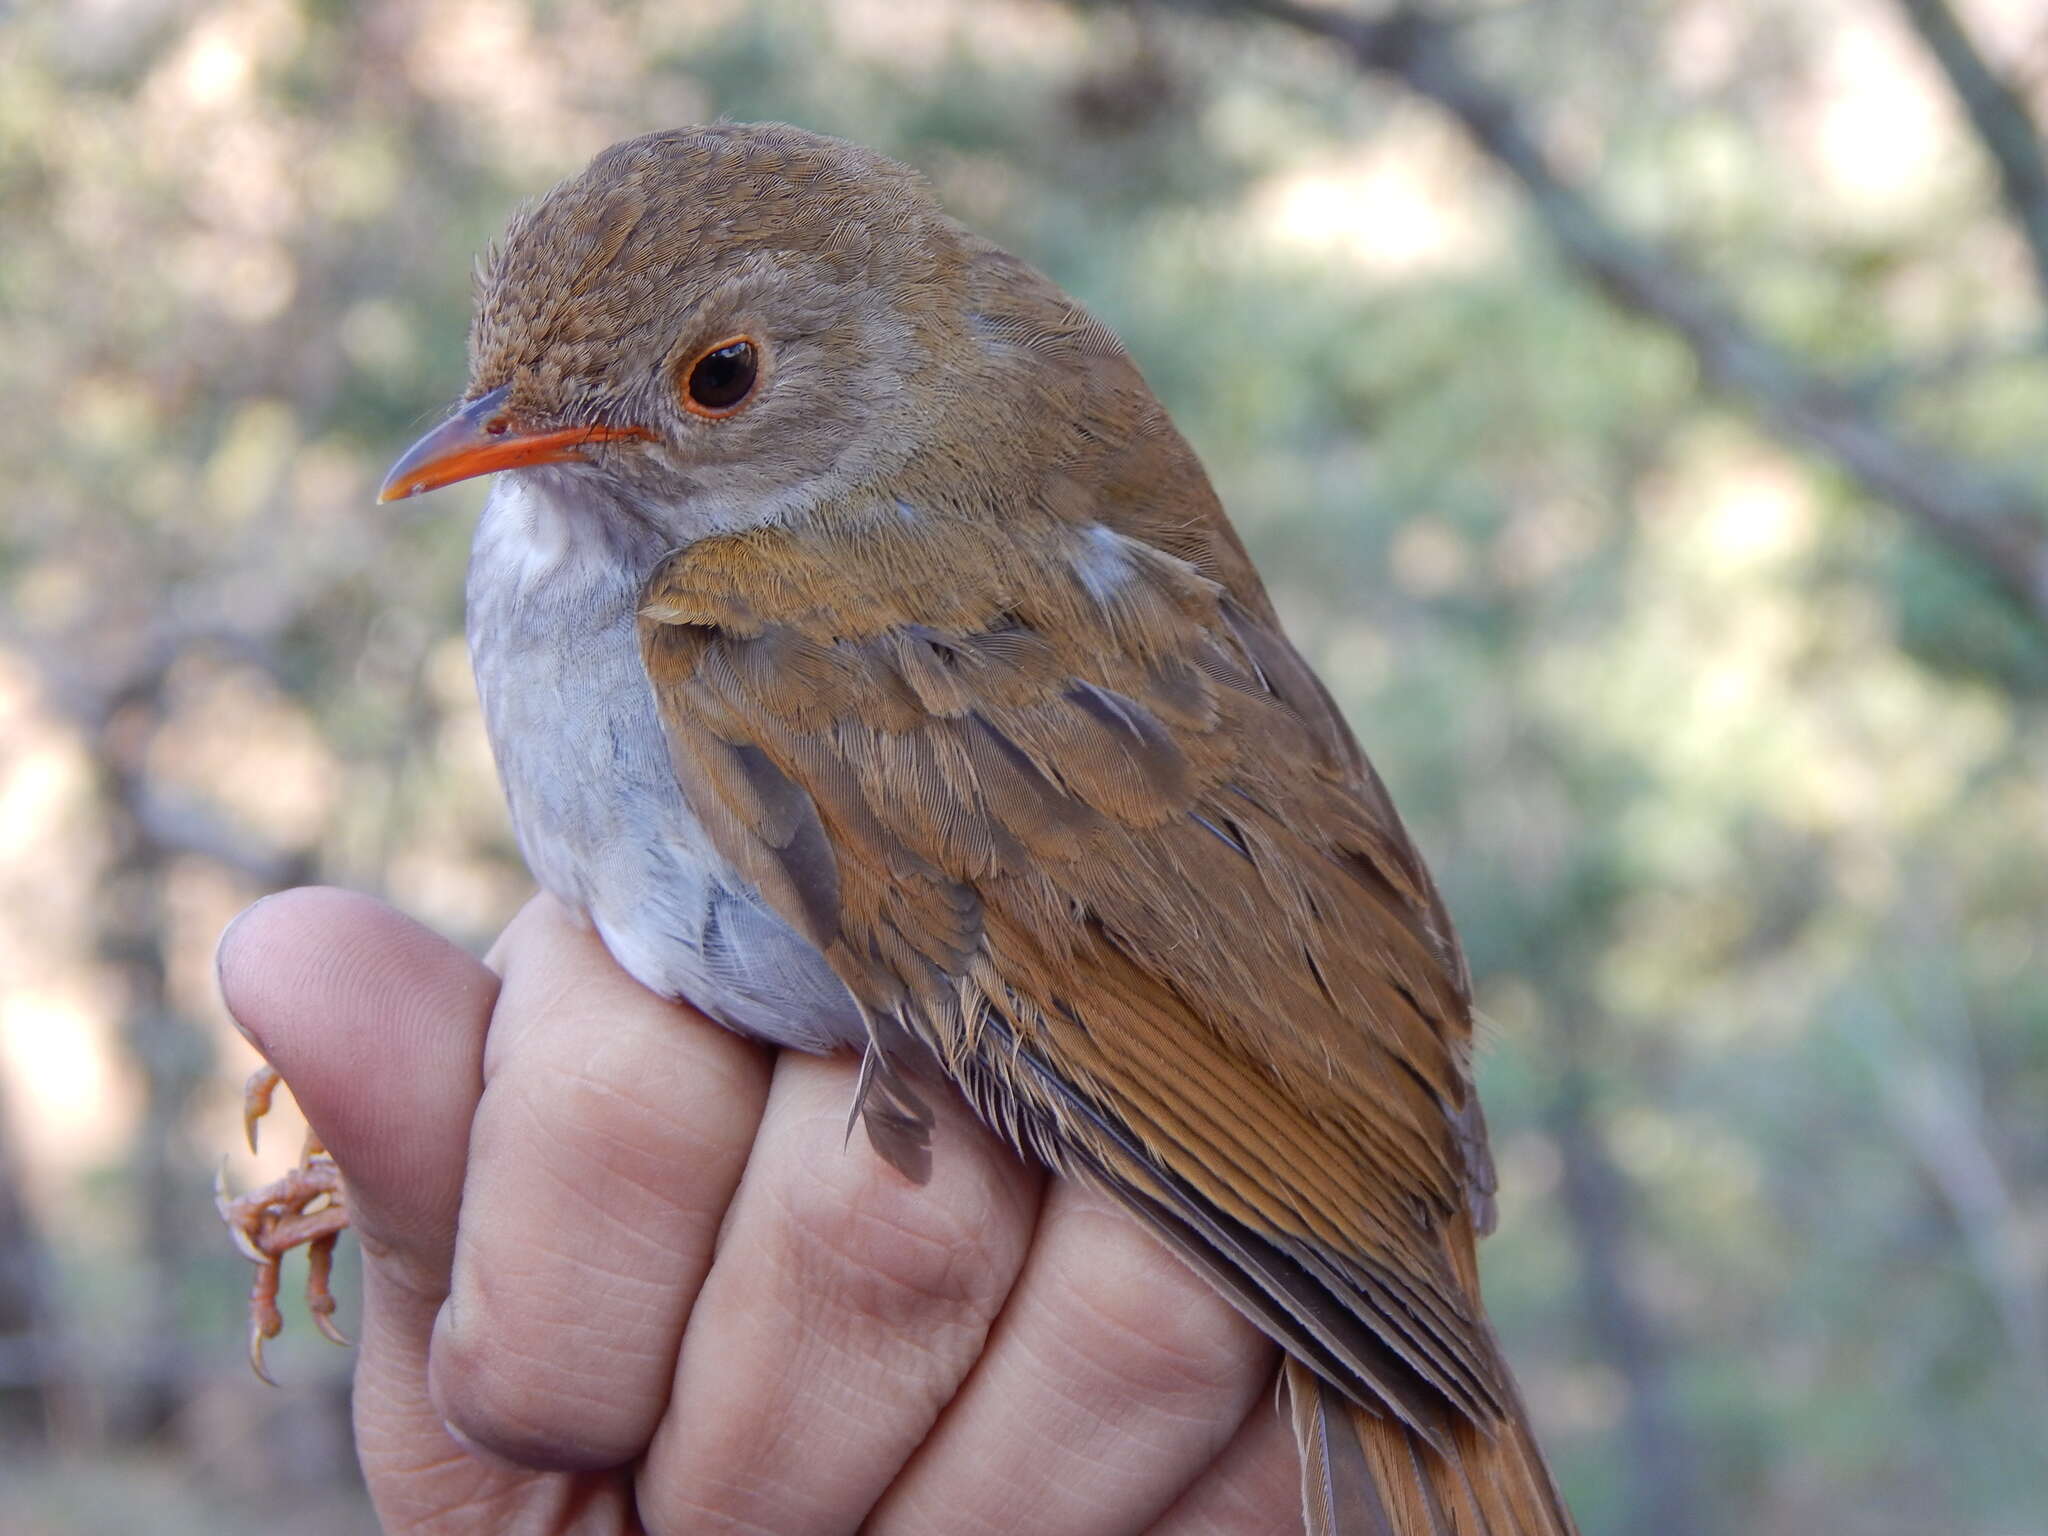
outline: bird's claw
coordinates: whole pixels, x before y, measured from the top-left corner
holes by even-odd
[[[247,1143],[252,1154],[258,1151],[258,1124],[269,1111],[275,1091],[282,1078],[272,1065],[265,1063],[251,1074],[244,1086],[243,1121]]]
[[[299,1165],[271,1184],[238,1197],[229,1194],[224,1167],[215,1174],[214,1203],[238,1250],[257,1267],[250,1294],[249,1362],[254,1373],[267,1383],[276,1384],[263,1359],[264,1343],[280,1334],[284,1320],[277,1304],[283,1255],[302,1245],[308,1252],[306,1307],[321,1335],[344,1347],[350,1342],[333,1320],[336,1304],[329,1287],[335,1242],[350,1220],[339,1168],[310,1131]],[[267,1065],[250,1078],[244,1097],[245,1124],[252,1148],[256,1143],[255,1124],[268,1109],[279,1078]]]
[[[333,1255],[338,1231],[311,1240],[308,1246],[309,1273],[306,1296],[307,1307],[317,1330],[332,1343],[347,1348],[353,1343],[334,1320],[336,1302],[329,1288]]]
[[[280,1384],[267,1368],[264,1358],[264,1345],[267,1338],[274,1337],[281,1328],[281,1318],[276,1326],[267,1330],[264,1322],[252,1316],[249,1333],[248,1360],[253,1373],[267,1385],[275,1387]]]
[[[213,1194],[216,1211],[228,1228],[231,1239],[237,1248],[251,1263],[262,1266],[273,1261],[259,1248],[251,1235],[242,1207],[242,1201],[229,1194],[226,1178],[226,1162],[224,1158],[214,1177]]]

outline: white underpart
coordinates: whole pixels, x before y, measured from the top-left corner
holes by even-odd
[[[507,571],[520,591],[563,581],[573,590],[585,590],[607,583],[608,572],[592,567],[613,554],[617,541],[592,533],[592,518],[584,516],[580,533],[577,520],[560,500],[543,493],[528,477],[504,473],[494,483],[479,526],[474,553],[481,559],[488,545],[493,568]]]
[[[822,1050],[863,1038],[854,1004],[816,950],[760,903],[712,848],[678,788],[640,655],[635,612],[642,584],[666,551],[657,535],[624,516],[583,478],[557,471],[500,474],[479,523],[469,576],[469,641],[486,723],[521,850],[540,885],[591,922],[618,963],[651,991],[688,1000],[735,1030],[782,1044]]]

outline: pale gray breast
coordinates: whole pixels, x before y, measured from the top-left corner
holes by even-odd
[[[650,990],[686,999],[733,1029],[781,1044],[819,1051],[865,1038],[853,1001],[815,949],[766,908],[712,851],[678,790],[639,655],[633,612],[641,584],[664,552],[654,536],[597,499],[587,480],[551,471],[499,475],[478,528],[468,579],[468,637],[484,715],[520,848],[540,885],[590,920],[619,964]]]

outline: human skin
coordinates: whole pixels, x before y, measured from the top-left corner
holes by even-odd
[[[388,1532],[913,1533],[1263,1533],[1300,1497],[1295,1447],[1271,1387],[1275,1352],[1232,1308],[1103,1195],[1029,1169],[947,1095],[940,1103],[931,1182],[913,1187],[846,1129],[858,1064],[760,1048],[639,987],[560,905],[539,896],[516,917],[483,962],[370,897],[308,888],[258,902],[223,935],[218,969],[229,1012],[283,1076],[343,1172],[365,1263],[354,1407],[358,1455]]]

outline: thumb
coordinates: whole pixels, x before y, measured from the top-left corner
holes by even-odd
[[[496,975],[450,942],[371,898],[335,889],[307,888],[270,897],[246,910],[224,933],[216,956],[220,985],[229,1013],[290,1086],[311,1125],[339,1166],[364,1257],[362,1323],[353,1399],[359,1455],[387,1530],[431,1525],[449,1510],[487,1511],[530,1498],[532,1478],[457,1453],[430,1398],[427,1365],[435,1318],[448,1291],[470,1130],[481,1091],[484,1040],[499,987]]]
[[[343,1171],[352,1218],[370,1262],[392,1269],[407,1288],[436,1298],[445,1294],[473,1114],[481,1091],[481,1052],[499,981],[486,967],[445,939],[370,897],[330,888],[305,888],[263,899],[238,916],[221,938],[216,961],[223,998],[236,1023],[285,1079],[310,1123]]]

